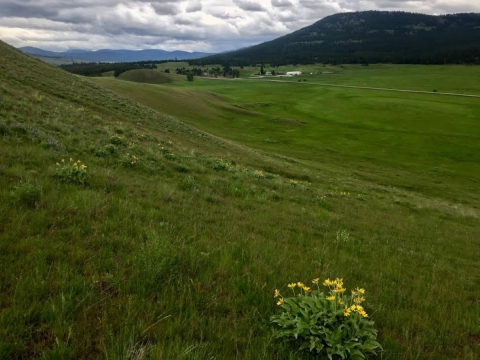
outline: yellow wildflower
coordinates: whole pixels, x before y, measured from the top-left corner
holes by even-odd
[[[314,284],[318,284],[319,280],[319,278],[316,278],[312,280],[313,285]]]
[[[274,299],[275,298],[279,297],[280,294],[278,289],[275,289],[274,295]]]
[[[351,312],[352,311],[348,308],[345,308],[344,312],[344,316],[346,317],[350,316]]]
[[[353,299],[354,303],[359,304],[360,304],[365,301],[365,298],[363,297],[358,297]]]
[[[278,306],[282,305],[284,303],[284,299],[282,298],[281,297],[277,303]]]
[[[336,298],[337,297],[333,295],[326,298],[326,299],[330,301],[334,301]]]
[[[346,289],[340,286],[337,286],[334,290],[333,288],[333,292],[338,293],[343,293]]]
[[[303,289],[305,292],[310,292],[311,290],[311,288],[309,287],[304,286]]]
[[[305,285],[301,282],[298,282],[297,285],[299,288],[303,288],[304,286]]]
[[[286,285],[290,288],[295,288],[296,287],[296,283],[293,283]]]
[[[328,278],[329,279],[326,279],[323,283],[324,286],[331,286],[335,284],[335,283]]]
[[[361,294],[365,294],[365,289],[361,288],[357,288],[356,291]]]

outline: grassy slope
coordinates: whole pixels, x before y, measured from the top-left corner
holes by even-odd
[[[252,81],[245,82],[196,79],[188,88],[182,88],[182,82],[175,82],[176,88],[126,84],[117,81],[100,79],[99,83],[121,94],[163,112],[174,115],[214,133],[251,146],[308,161],[313,160],[313,166],[348,168],[353,174],[387,186],[393,186],[475,207],[480,203],[480,199],[476,190],[480,181],[480,162],[478,147],[480,108],[477,99],[469,99],[410,94],[319,87],[302,83],[287,84]]]
[[[139,69],[137,70],[131,70],[123,73],[117,78],[123,80],[140,83],[157,84],[164,84],[169,83],[172,81],[170,76],[161,72],[149,69]]]
[[[447,203],[432,208],[432,199],[358,178],[338,164],[324,167],[306,160],[267,154],[215,138],[111,93],[86,80],[72,76],[27,57],[0,43],[0,126],[2,159],[0,165],[0,358],[142,358],[147,352],[155,359],[191,358],[293,359],[299,356],[272,339],[268,318],[276,309],[271,296],[273,289],[293,280],[307,280],[314,277],[345,277],[348,286],[366,286],[368,294],[367,308],[377,323],[386,358],[478,359],[478,253],[480,234],[475,209],[469,217]],[[79,158],[88,166],[88,185],[63,183],[54,177],[57,162],[68,157]],[[132,167],[124,159],[129,153],[141,159]],[[123,145],[109,146],[114,135],[122,137]],[[207,109],[219,110],[219,118],[227,110],[215,103]],[[41,190],[31,202],[28,189],[32,187]],[[237,163],[221,171],[226,159]],[[294,185],[289,178],[308,179]],[[337,233],[342,229],[349,234],[348,240]]]

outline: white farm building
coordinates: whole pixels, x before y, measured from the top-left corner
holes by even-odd
[[[298,76],[302,75],[302,72],[301,71],[294,71],[290,72],[288,72],[287,71],[286,76],[292,77],[294,76]]]

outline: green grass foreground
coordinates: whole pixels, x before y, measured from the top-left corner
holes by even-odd
[[[366,288],[368,301],[363,305],[376,324],[385,359],[476,359],[480,357],[478,249],[480,245],[478,171],[480,101],[411,95],[392,95],[301,87],[297,84],[239,83],[195,79],[192,85],[175,78],[171,86],[144,85],[108,78],[97,80],[123,97],[88,80],[74,76],[26,56],[0,42],[0,359],[299,359],[300,353],[274,338],[270,316],[278,312],[272,292],[284,284],[316,278],[344,278],[346,286]]]

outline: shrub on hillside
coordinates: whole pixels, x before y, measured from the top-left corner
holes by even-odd
[[[98,157],[107,157],[107,156],[115,154],[117,152],[117,148],[115,145],[111,144],[108,144],[96,150],[95,151],[95,155]]]
[[[118,146],[126,146],[126,144],[124,140],[120,137],[116,135],[115,135],[110,138],[110,144]]]
[[[140,159],[136,156],[132,154],[128,153],[121,157],[119,161],[122,166],[127,167],[133,167],[138,163]]]
[[[172,161],[176,160],[176,155],[170,150],[166,148],[162,147],[161,150],[164,155],[165,158]]]
[[[41,187],[36,184],[29,182],[21,182],[15,186],[10,189],[9,194],[11,198],[15,203],[19,203],[30,207],[34,207],[40,202],[41,198]]]

